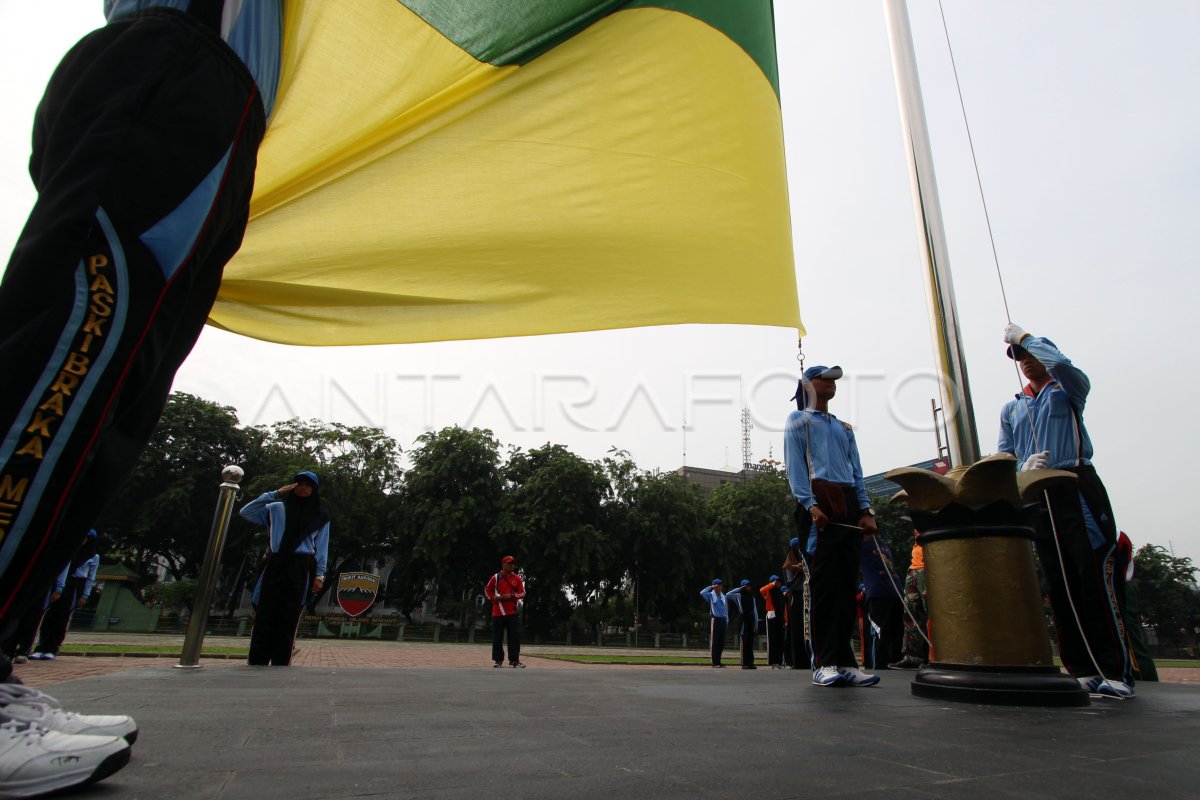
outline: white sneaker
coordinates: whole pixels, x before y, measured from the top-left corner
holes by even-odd
[[[831,667],[825,666],[814,671],[812,681],[813,685],[828,686],[832,686],[844,683],[845,678],[841,672],[835,667]]]
[[[34,725],[15,721],[5,721],[0,726],[0,797],[7,798],[33,797],[68,788],[93,783],[113,774],[129,762],[131,747],[120,737],[75,735],[45,730]]]
[[[1106,678],[1100,675],[1077,679],[1083,688],[1091,693],[1124,699],[1130,698],[1136,695],[1134,688],[1119,680]]]
[[[126,715],[86,715],[62,710],[57,700],[50,696],[23,684],[0,683],[0,717],[34,724],[44,729],[72,735],[113,736],[121,737],[132,745],[137,739],[138,729],[134,720]]]
[[[880,682],[880,678],[878,675],[867,673],[858,668],[839,668],[838,671],[844,679],[847,685],[861,687],[872,686]]]

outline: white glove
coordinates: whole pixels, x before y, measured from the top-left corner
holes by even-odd
[[[1021,471],[1029,471],[1039,469],[1048,469],[1048,463],[1049,451],[1044,451],[1031,455],[1022,465]]]
[[[1024,329],[1017,325],[1011,322],[1006,325],[1003,338],[1005,342],[1011,345],[1019,345],[1024,338],[1029,335]]]

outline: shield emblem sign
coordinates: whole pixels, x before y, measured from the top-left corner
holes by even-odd
[[[367,611],[374,603],[378,593],[380,582],[380,576],[374,574],[361,572],[344,572],[339,577],[337,592],[337,601],[344,612],[353,618]]]

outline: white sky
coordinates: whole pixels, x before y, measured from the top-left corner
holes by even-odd
[[[1137,543],[1158,543],[1200,562],[1200,530],[1190,519],[1186,490],[1196,472],[1187,458],[1200,444],[1189,403],[1199,390],[1189,346],[1197,330],[1200,176],[1198,96],[1200,5],[1190,0],[1006,0],[1002,3],[944,0],[1014,322],[1051,338],[1093,379],[1086,419],[1120,525]],[[729,326],[686,326],[514,339],[385,347],[303,349],[263,343],[208,329],[178,375],[174,388],[237,407],[243,424],[266,423],[294,415],[383,427],[407,448],[421,431],[455,424],[491,427],[502,442],[528,448],[553,440],[594,459],[614,445],[629,450],[641,467],[672,470],[681,463],[712,468],[741,463],[739,389],[754,417],[753,458],[781,457],[781,432],[796,374],[794,335],[788,330]],[[933,353],[882,4],[877,0],[775,0],[795,247],[808,363],[841,364],[848,373],[833,411],[855,424],[868,474],[930,458],[935,446],[930,424]],[[982,450],[994,451],[999,407],[1020,387],[1000,341],[1005,316],[935,0],[910,0],[910,12],[929,121]],[[58,59],[81,35],[103,23],[100,0],[0,1],[0,251],[10,252],[34,198],[26,170],[32,112]]]

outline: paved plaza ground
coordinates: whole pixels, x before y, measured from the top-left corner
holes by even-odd
[[[174,659],[68,657],[18,668],[23,680],[48,689],[73,711],[131,713],[143,731],[126,770],[75,795],[90,798],[473,798],[753,798],[757,800],[822,797],[905,798],[1200,798],[1200,686],[1177,683],[1141,684],[1136,701],[1099,701],[1080,709],[1009,708],[938,702],[911,696],[911,672],[884,672],[881,686],[867,689],[813,688],[805,671],[578,665],[536,657],[557,647],[530,648],[527,670],[491,669],[487,646],[305,640],[293,668],[252,668],[237,660],[212,660],[193,672],[173,668]]]

